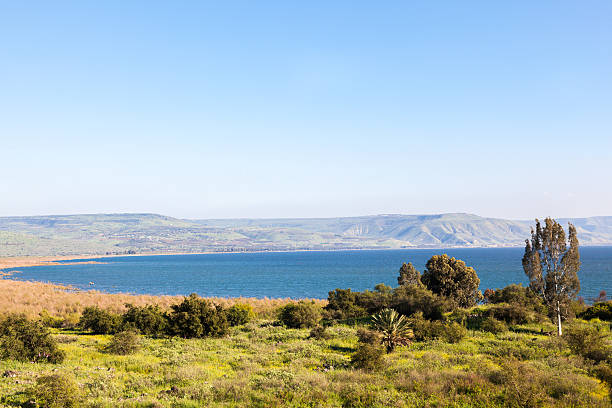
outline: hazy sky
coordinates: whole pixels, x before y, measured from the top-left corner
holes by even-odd
[[[217,1],[120,1],[3,1],[0,6],[0,215],[23,215],[106,212],[153,212],[180,217],[301,217],[404,213],[472,212],[480,215],[513,218],[612,215],[612,1],[423,1],[419,2],[325,1]]]

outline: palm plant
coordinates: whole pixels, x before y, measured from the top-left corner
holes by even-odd
[[[381,311],[372,317],[372,327],[374,329],[382,334],[382,343],[386,348],[388,353],[392,352],[397,345],[405,345],[409,343],[413,333],[408,320],[402,315],[398,314],[395,310],[386,308]]]

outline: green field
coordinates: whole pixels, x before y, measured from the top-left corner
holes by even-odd
[[[594,363],[572,354],[563,341],[553,336],[539,334],[540,328],[553,329],[549,324],[514,326],[511,331],[495,335],[474,330],[456,345],[437,340],[412,343],[386,355],[384,367],[371,373],[351,367],[351,356],[357,348],[356,326],[339,324],[328,329],[330,338],[319,340],[310,338],[308,329],[291,329],[273,325],[271,321],[258,320],[231,329],[229,334],[223,338],[181,339],[176,337],[159,339],[143,338],[143,348],[134,354],[123,356],[110,354],[104,350],[112,336],[84,334],[80,332],[55,330],[53,335],[67,355],[61,365],[22,363],[10,360],[1,362],[0,383],[0,407],[17,407],[28,400],[28,390],[33,387],[38,377],[45,374],[62,374],[75,380],[85,398],[81,406],[94,407],[422,407],[482,407],[527,406],[610,407],[608,386],[596,378]],[[607,324],[593,323],[606,332],[610,341]]]

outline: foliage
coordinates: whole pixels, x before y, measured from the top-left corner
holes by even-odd
[[[418,312],[422,313],[425,318],[432,320],[437,320],[442,318],[444,313],[449,307],[446,301],[439,296],[434,294],[428,289],[421,285],[414,285],[406,284],[394,289],[390,304],[393,309],[403,315],[409,316]]]
[[[142,307],[126,304],[127,310],[122,316],[123,329],[137,329],[141,334],[158,337],[166,333],[168,326],[168,319],[165,313],[156,305],[147,305]]]
[[[95,334],[112,334],[120,330],[122,321],[121,316],[102,309],[96,306],[86,307],[83,312],[79,321],[79,326],[84,330],[88,330]]]
[[[310,332],[309,334],[309,338],[317,339],[321,340],[328,339],[332,336],[330,334],[327,330],[327,326],[316,325],[318,326],[313,327]]]
[[[60,374],[53,374],[40,377],[36,380],[36,385],[29,391],[36,404],[45,408],[67,408],[80,407],[83,399],[81,392],[77,384],[68,376]]]
[[[393,309],[385,309],[372,317],[372,325],[373,329],[381,333],[381,342],[386,347],[387,353],[392,352],[397,345],[404,345],[409,343],[409,338],[413,336],[408,319],[404,316],[399,314]]]
[[[606,342],[608,333],[597,330],[597,328],[590,326],[586,326],[575,324],[567,328],[563,336],[564,339],[573,353],[580,355],[585,358],[598,362],[610,360],[612,351],[610,347]]]
[[[508,329],[505,323],[496,319],[492,317],[486,317],[480,324],[480,330],[491,333],[495,334],[499,334],[507,331]]]
[[[377,345],[364,343],[360,343],[355,353],[352,354],[351,359],[351,364],[355,367],[367,371],[375,371],[379,370],[383,367],[385,362],[384,357],[385,352],[383,348]]]
[[[378,331],[371,330],[364,328],[359,328],[357,331],[358,342],[368,344],[377,345],[381,344],[382,340],[382,336]]]
[[[112,354],[122,355],[126,355],[131,354],[139,350],[141,346],[141,342],[140,337],[137,332],[131,330],[127,330],[116,333],[112,338],[111,341],[107,347],[106,346],[106,351]]]
[[[557,325],[558,335],[562,335],[562,321],[568,317],[571,303],[580,289],[579,279],[577,274],[580,268],[579,244],[575,227],[570,223],[569,228],[568,246],[565,233],[563,227],[553,219],[546,217],[544,228],[536,218],[536,228],[531,230],[531,240],[526,240],[525,252],[522,260],[523,268],[530,281],[530,289],[541,297],[549,309],[549,313]]]
[[[509,324],[523,324],[529,322],[529,315],[527,310],[523,306],[515,304],[496,304],[488,309],[488,315],[498,320],[505,322]]]
[[[338,288],[328,293],[328,303],[324,308],[327,317],[338,320],[343,320],[368,316],[365,309],[357,304],[358,292],[354,292],[350,289],[340,289]]]
[[[441,295],[449,299],[459,307],[469,307],[473,306],[482,299],[482,295],[478,288],[480,281],[475,271],[472,267],[467,267],[463,261],[444,255],[435,255],[429,259],[426,265],[426,269],[421,278],[424,285],[435,294]]]
[[[47,328],[43,327],[39,322],[31,321],[23,316],[15,315],[10,315],[5,318],[0,320],[0,359],[12,359],[22,361],[60,363],[63,361],[65,354],[58,347],[56,342],[51,336]]]
[[[184,298],[180,304],[170,306],[172,310],[169,316],[169,329],[171,333],[186,338],[197,338],[210,336],[215,337],[226,335],[229,326],[224,309],[218,305],[214,305],[209,301],[199,297],[194,293],[189,296]]]
[[[403,263],[399,271],[398,284],[399,286],[406,285],[422,285],[421,280],[421,276],[418,270],[410,263]]]
[[[251,305],[241,303],[237,303],[226,310],[226,314],[228,322],[231,326],[236,326],[243,325],[247,323],[255,318],[255,313]]]
[[[463,339],[467,334],[467,329],[460,324],[456,322],[430,321],[424,319],[421,313],[417,313],[410,318],[409,320],[412,327],[415,340],[420,341],[440,339],[448,343],[457,343]]]
[[[503,288],[498,289],[489,294],[488,299],[488,303],[497,304],[504,303],[513,305],[517,305],[541,314],[546,313],[546,308],[543,304],[541,298],[528,287],[523,287],[522,284],[511,284]]]
[[[586,320],[590,320],[596,318],[605,321],[612,321],[612,301],[596,303],[589,307],[583,312],[577,316]]]
[[[321,308],[313,302],[300,301],[296,303],[291,303],[285,306],[280,310],[279,319],[284,325],[290,328],[310,328],[316,326],[321,319]]]

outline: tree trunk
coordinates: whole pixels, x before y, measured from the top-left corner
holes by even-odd
[[[559,301],[557,301],[557,306],[556,310],[557,314],[557,320],[558,336],[562,336],[562,328],[561,317],[561,313],[560,308]]]

